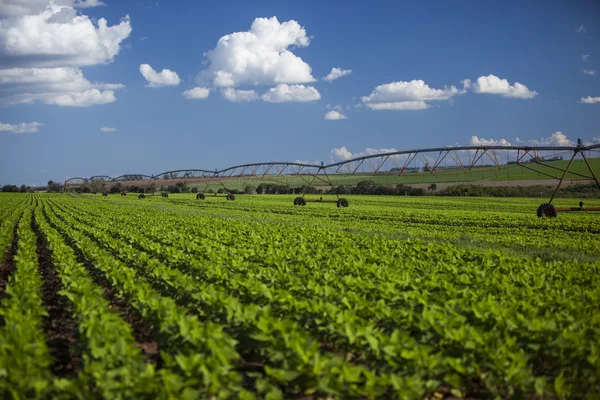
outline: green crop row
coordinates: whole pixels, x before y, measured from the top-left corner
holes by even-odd
[[[418,399],[435,397],[532,398],[594,398],[600,390],[600,223],[595,215],[580,213],[560,215],[557,220],[537,219],[534,199],[417,199],[357,196],[345,210],[326,203],[294,208],[288,196],[242,196],[234,202],[209,199],[200,202],[189,196],[135,198],[85,195],[38,194],[0,197],[0,227],[0,247],[9,248],[17,222],[18,250],[5,294],[0,294],[0,398],[284,398],[314,396],[320,398],[389,398]],[[51,373],[53,360],[45,336],[41,267],[54,268],[76,324],[77,346],[72,350],[82,359],[75,376],[58,378]],[[136,338],[141,323],[158,350],[154,358],[145,357]]]

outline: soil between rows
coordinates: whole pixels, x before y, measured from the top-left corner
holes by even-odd
[[[59,231],[63,237],[66,243],[74,252],[77,262],[83,264],[88,271],[93,282],[102,288],[104,297],[111,304],[108,306],[118,312],[122,319],[131,326],[133,336],[136,341],[138,346],[146,358],[146,361],[155,363],[159,368],[162,363],[159,350],[158,341],[154,340],[152,327],[146,323],[136,310],[126,301],[118,296],[117,293],[103,273],[90,262],[73,242],[70,238],[64,236],[62,232],[49,220],[44,209],[43,213],[49,224]]]
[[[62,283],[59,277],[55,266],[52,261],[50,252],[45,239],[41,233],[34,216],[31,227],[37,238],[38,270],[43,280],[42,287],[42,300],[48,314],[44,319],[43,328],[46,338],[46,342],[54,361],[50,368],[53,374],[59,377],[75,377],[78,371],[82,370],[83,364],[79,347],[79,336],[77,326],[69,299],[59,293],[62,288]]]
[[[14,270],[15,256],[17,251],[18,237],[17,231],[20,218],[20,216],[14,226],[13,232],[13,236],[10,247],[6,251],[0,265],[0,299],[2,299],[9,279],[11,275]]]

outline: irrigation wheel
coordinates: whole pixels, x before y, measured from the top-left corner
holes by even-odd
[[[142,193],[138,195],[138,199],[144,199],[145,198],[145,194]]]
[[[234,201],[235,199],[235,195],[232,193],[228,193],[226,199],[227,197],[227,201],[228,200]]]
[[[549,203],[543,203],[538,207],[537,212],[537,216],[541,218],[542,217],[553,218],[557,217],[558,213],[558,212],[556,208],[553,204]]]
[[[337,207],[344,207],[344,208],[349,206],[349,203],[347,199],[345,198],[339,198],[337,202]]]
[[[161,193],[161,196],[167,198],[168,198],[168,193]]]
[[[204,193],[198,193],[196,197],[196,199],[203,200],[205,200],[205,196]]]

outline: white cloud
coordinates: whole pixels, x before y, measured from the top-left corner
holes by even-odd
[[[342,114],[338,111],[334,110],[331,110],[325,114],[325,119],[328,120],[340,120],[347,119],[347,117]]]
[[[177,73],[168,69],[164,69],[159,73],[154,70],[149,64],[141,64],[139,68],[140,72],[148,83],[147,87],[155,88],[167,86],[177,86],[181,81]]]
[[[328,75],[322,79],[330,82],[334,80],[350,74],[353,71],[349,69],[347,70],[342,70],[344,69],[334,67]]]
[[[534,140],[529,141],[534,145],[539,146],[573,146],[574,142],[568,139],[566,135],[559,131],[558,131],[547,138],[543,138],[539,140]]]
[[[579,27],[575,29],[575,32],[578,33],[586,33],[586,29],[585,29],[584,25],[580,25]]]
[[[270,89],[262,95],[262,99],[267,102],[306,102],[318,100],[321,98],[320,93],[314,87],[301,85],[294,85],[280,84],[275,87]]]
[[[405,101],[401,102],[373,103],[367,103],[366,106],[374,110],[420,110],[425,109],[429,107],[429,105],[423,101]]]
[[[200,87],[195,87],[193,88],[182,92],[182,95],[187,99],[204,99],[208,97],[210,93],[210,88]]]
[[[282,83],[292,84],[314,82],[311,67],[299,57],[292,53],[288,48],[295,47],[306,47],[311,42],[305,30],[297,21],[292,20],[280,23],[276,17],[271,18],[256,18],[249,31],[231,33],[220,38],[215,48],[205,53],[210,63],[208,70],[201,72],[198,79],[209,78],[215,86],[224,87],[237,87],[241,85],[274,85]]]
[[[589,58],[590,55],[588,54],[584,54],[586,55],[582,55],[581,58],[583,62],[587,62]]]
[[[117,100],[112,90],[101,91],[97,89],[90,89],[83,92],[72,93],[64,94],[49,98],[43,101],[48,104],[53,104],[61,106],[80,107],[87,107],[92,105],[112,103]]]
[[[319,166],[324,162],[322,161],[316,160],[312,161],[304,160],[296,160],[293,162],[301,164],[305,164]]]
[[[332,149],[331,152],[332,158],[336,161],[343,161],[359,157],[378,154],[397,152],[396,148],[366,148],[363,152],[353,153],[351,152],[344,146]]]
[[[0,17],[15,17],[33,14],[38,14],[45,10],[50,0],[3,0],[0,9]],[[101,6],[106,6],[102,1],[94,0],[54,0],[54,4],[58,6],[64,6],[78,8],[87,8]]]
[[[129,17],[124,17],[118,25],[109,26],[103,17],[95,24],[88,16],[78,13],[75,8],[85,8],[103,5],[102,1],[90,0],[55,0],[50,2],[46,0],[25,0],[19,1],[7,0],[0,9],[0,15],[4,17],[0,22],[0,105],[36,102],[69,106],[87,106],[95,104],[103,104],[115,101],[114,90],[124,88],[122,84],[106,83],[92,83],[87,80],[79,67],[112,62],[120,50],[121,44],[131,33]]]
[[[103,104],[115,101],[114,90],[124,88],[123,84],[101,83],[92,83],[87,80],[80,69],[67,67],[58,67],[56,68],[20,68],[0,69],[0,86],[3,90],[0,96],[0,104],[6,105],[8,104],[29,103],[40,101],[46,104],[81,106],[87,106],[95,104]]]
[[[490,139],[480,138],[476,136],[472,136],[471,139],[470,144],[476,146],[511,146],[511,142],[510,144],[506,139]],[[517,142],[519,142],[519,140],[517,137]]]
[[[106,6],[106,4],[99,0],[76,0],[74,4],[75,9],[76,8],[88,8],[102,6]]]
[[[0,131],[5,131],[12,132],[17,134],[24,133],[38,132],[39,128],[45,124],[38,122],[23,123],[15,124],[1,123],[0,121]]]
[[[587,70],[586,69],[582,70],[583,73],[588,75],[592,75],[592,76],[596,75],[596,71],[594,70]]]
[[[257,100],[259,98],[257,93],[253,90],[238,90],[231,88],[224,88],[221,92],[222,96],[226,99],[232,102],[245,102]]]
[[[117,130],[116,128],[104,126],[100,128],[100,132],[116,132]]]
[[[124,17],[118,25],[108,26],[106,19],[100,17],[96,27],[88,16],[78,14],[74,8],[66,6],[60,6],[50,2],[45,9],[38,14],[23,15],[18,17],[4,19],[0,24],[0,60],[10,61],[11,64],[18,63],[24,66],[46,67],[95,65],[110,62],[120,52],[120,43],[129,36],[132,30],[129,17]]]
[[[585,104],[591,104],[600,103],[600,97],[593,97],[589,96],[584,98],[583,97],[580,99],[580,103]]]
[[[465,91],[459,91],[455,86],[445,87],[442,89],[435,89],[430,87],[422,80],[413,80],[409,82],[405,81],[394,82],[377,86],[370,95],[361,97],[363,103],[368,107],[374,110],[418,110],[430,107],[425,101],[436,101],[447,100],[456,95],[463,94]]]
[[[491,74],[487,76],[480,76],[472,86],[474,92],[477,93],[498,94],[504,96],[503,97],[529,99],[535,97],[538,93],[535,91],[531,91],[524,85],[518,82],[512,85],[505,79],[501,79]]]

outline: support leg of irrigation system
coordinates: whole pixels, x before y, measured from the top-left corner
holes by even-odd
[[[566,168],[555,189],[548,203],[552,203],[553,200],[560,187],[566,176],[576,156],[579,151],[579,149],[575,149],[573,153],[573,155]]]
[[[593,169],[589,163],[589,162],[583,151],[581,151],[582,156],[591,174],[599,189],[600,189],[600,183],[593,170]]]

